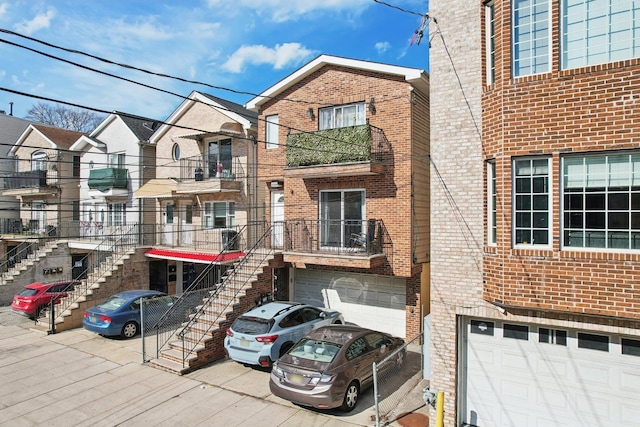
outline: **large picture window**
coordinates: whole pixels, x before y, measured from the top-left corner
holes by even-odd
[[[366,123],[365,112],[365,102],[359,102],[359,103],[323,108],[319,110],[320,120],[319,126],[320,130],[338,128],[351,126],[362,125]]]
[[[550,193],[549,158],[534,158],[532,159],[519,159],[514,162],[514,196],[515,200],[514,219],[515,228],[514,239],[514,245],[520,245],[528,244],[535,245],[550,245],[550,220],[551,216],[550,207]]]
[[[620,154],[608,154],[576,157],[572,156],[563,158],[563,246],[570,247],[624,249],[640,249],[640,153]]]
[[[566,69],[606,63],[640,57],[640,2],[636,1],[612,0],[563,0],[562,5],[562,67]]]
[[[203,228],[207,229],[214,228],[224,228],[233,227],[235,224],[235,202],[204,202],[203,223]]]
[[[518,77],[548,72],[550,71],[550,29],[550,0],[513,0],[512,56],[513,76]]]
[[[363,190],[339,190],[337,191],[321,191],[320,196],[320,235],[321,245],[327,247],[347,247],[352,246],[351,235],[362,233],[364,229],[365,209],[365,194]]]

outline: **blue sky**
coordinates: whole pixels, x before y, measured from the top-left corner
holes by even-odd
[[[417,68],[428,71],[428,42],[425,37],[419,45],[409,43],[422,17],[409,12],[428,13],[428,0],[385,0],[384,4],[371,0],[118,0],[0,0],[0,28],[55,45],[88,53],[117,62],[152,71],[242,92],[260,93],[320,54],[327,54]],[[163,120],[181,103],[181,98],[72,66],[6,43],[15,43],[113,74],[186,96],[194,89],[243,104],[253,95],[235,93],[149,75],[49,47],[3,31],[0,35],[0,87],[109,111],[117,110]],[[37,99],[0,91],[0,109],[8,112],[13,101],[13,116],[24,117]]]

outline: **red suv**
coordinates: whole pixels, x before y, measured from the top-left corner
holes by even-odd
[[[11,305],[13,311],[27,316],[33,318],[37,318],[42,310],[48,306],[52,300],[57,303],[63,298],[67,296],[69,291],[73,290],[74,286],[80,282],[65,281],[45,284],[36,282],[25,286],[25,289],[15,296]]]

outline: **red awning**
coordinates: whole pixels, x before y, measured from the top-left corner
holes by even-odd
[[[175,250],[159,249],[151,249],[145,252],[145,256],[153,258],[165,259],[190,262],[199,263],[204,263],[208,264],[213,262],[218,263],[225,263],[223,262],[234,260],[245,255],[246,254],[240,251],[221,253],[212,253],[192,252]]]

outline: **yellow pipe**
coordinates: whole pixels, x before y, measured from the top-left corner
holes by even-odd
[[[439,392],[437,393],[436,404],[436,422],[435,426],[438,427],[443,427],[444,425],[444,392]]]

